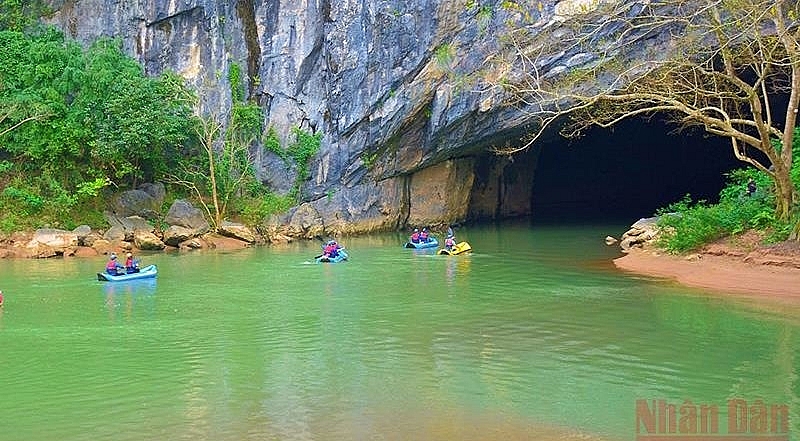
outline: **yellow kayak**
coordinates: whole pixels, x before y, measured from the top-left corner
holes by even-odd
[[[473,251],[469,243],[463,241],[456,244],[453,248],[449,250],[445,248],[439,250],[436,254],[443,255],[457,255]]]

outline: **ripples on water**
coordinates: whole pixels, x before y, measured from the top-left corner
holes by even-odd
[[[635,438],[634,402],[638,398],[721,404],[735,395],[791,403],[796,422],[798,327],[793,321],[774,315],[761,315],[726,301],[658,282],[629,277],[609,270],[610,251],[600,241],[609,231],[509,227],[459,230],[459,240],[469,240],[476,252],[468,256],[443,256],[399,248],[404,238],[393,235],[346,239],[351,261],[334,265],[311,264],[319,246],[310,242],[230,253],[200,253],[145,256],[145,261],[159,264],[159,279],[130,284],[103,284],[93,279],[103,260],[5,261],[0,274],[8,302],[0,314],[1,368],[0,401],[5,421],[0,440],[153,440],[157,439],[258,440],[350,440],[354,439],[445,440]]]

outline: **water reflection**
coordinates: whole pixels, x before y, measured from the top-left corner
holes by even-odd
[[[448,286],[453,286],[457,279],[465,277],[469,274],[470,270],[471,255],[461,255],[459,256],[443,256],[443,258],[447,259],[446,268],[446,279]]]
[[[154,304],[154,297],[156,290],[156,278],[150,279],[142,279],[114,282],[107,282],[103,284],[104,300],[105,306],[112,321],[121,318],[131,318],[137,309],[148,315],[152,315]]]

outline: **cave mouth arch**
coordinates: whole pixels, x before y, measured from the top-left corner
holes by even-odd
[[[571,140],[555,137],[520,155],[503,170],[501,193],[494,219],[518,216],[519,210],[508,216],[501,206],[511,193],[526,199],[528,215],[533,224],[570,224],[631,223],[640,218],[654,215],[657,210],[679,200],[688,194],[695,200],[718,201],[719,193],[725,185],[727,172],[747,166],[734,158],[729,139],[706,134],[701,128],[678,129],[661,118],[629,118],[608,129],[592,127],[582,137]],[[487,220],[486,213],[478,213],[472,210],[472,220]],[[527,176],[527,179],[507,179],[508,176]],[[479,158],[476,170],[481,170],[481,161],[493,161]],[[533,170],[533,173],[520,173],[521,169]]]
[[[652,216],[659,208],[665,207],[688,194],[695,200],[717,202],[719,193],[726,183],[725,174],[746,165],[735,159],[728,138],[708,136],[700,127],[678,131],[674,125],[657,118],[650,119],[636,118],[623,121],[609,129],[593,127],[581,138],[556,144],[543,145],[539,154],[537,168],[532,185],[531,210],[532,220],[539,223],[570,223],[634,221],[639,218]]]

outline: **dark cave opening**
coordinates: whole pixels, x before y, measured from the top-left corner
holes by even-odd
[[[532,222],[545,224],[564,223],[632,222],[639,218],[652,216],[659,209],[679,200],[689,193],[693,200],[705,200],[715,203],[726,181],[725,173],[746,165],[735,159],[728,139],[708,136],[700,128],[677,131],[675,126],[658,120],[633,119],[624,121],[611,129],[592,128],[581,139],[571,140],[561,139],[540,147],[531,196]]]

